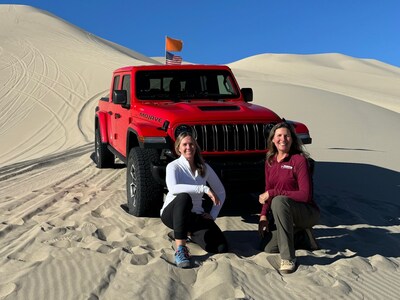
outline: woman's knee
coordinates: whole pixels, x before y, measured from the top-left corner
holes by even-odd
[[[191,197],[188,193],[181,193],[177,195],[174,200],[176,206],[180,207],[185,210],[189,210],[190,211],[192,209],[193,205]]]
[[[276,213],[289,210],[290,208],[291,199],[285,196],[277,196],[272,199],[271,208],[271,210],[275,213]]]
[[[174,198],[176,199],[180,199],[182,201],[191,201],[191,196],[187,193],[180,193]]]

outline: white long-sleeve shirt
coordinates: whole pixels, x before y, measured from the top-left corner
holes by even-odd
[[[197,169],[194,175],[191,171],[189,162],[182,156],[181,156],[168,164],[166,170],[166,183],[168,190],[161,212],[161,215],[165,207],[180,193],[187,193],[191,196],[193,205],[192,212],[199,214],[205,213],[202,206],[203,194],[209,191],[208,183],[211,188],[218,197],[221,203],[219,206],[213,205],[210,214],[215,221],[225,200],[226,195],[224,187],[214,170],[206,163],[206,173],[204,177],[198,174]]]

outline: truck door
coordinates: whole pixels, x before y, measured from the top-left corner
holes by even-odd
[[[113,144],[114,148],[125,157],[127,156],[126,150],[126,146],[127,130],[129,123],[131,113],[129,107],[124,107],[120,104],[114,104],[113,102],[112,106],[114,107],[113,111],[112,120]],[[122,81],[120,85],[120,90],[125,90],[127,95],[127,104],[131,104],[131,86],[130,81],[131,77],[128,73],[122,76]]]
[[[113,103],[112,99],[114,90],[117,90],[119,87],[121,75],[116,75],[113,79],[113,83],[110,95],[109,96],[109,101],[110,101],[107,106],[107,133],[109,144],[113,147],[115,147],[114,139],[113,124],[115,110],[115,106]]]

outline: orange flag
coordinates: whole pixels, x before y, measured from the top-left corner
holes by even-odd
[[[182,49],[183,44],[182,40],[173,39],[169,37],[166,37],[166,51],[181,51]]]

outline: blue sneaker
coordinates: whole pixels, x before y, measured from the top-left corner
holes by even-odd
[[[175,262],[178,268],[188,268],[191,266],[190,259],[190,254],[188,249],[186,246],[180,245],[176,251],[175,256]]]

